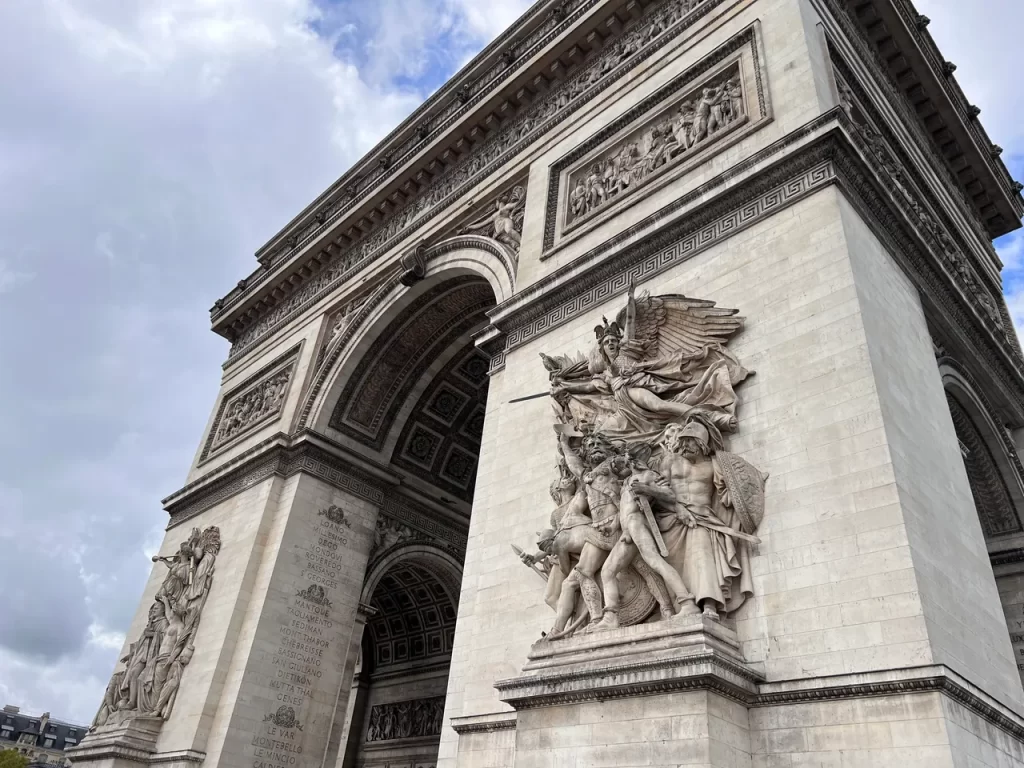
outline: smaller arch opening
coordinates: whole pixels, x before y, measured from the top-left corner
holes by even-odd
[[[361,656],[353,687],[358,690],[343,765],[376,768],[397,763],[415,765],[436,763],[438,753],[459,596],[451,587],[461,580],[445,560],[413,547],[407,552],[391,552],[371,570],[364,592],[372,609],[362,637]]]

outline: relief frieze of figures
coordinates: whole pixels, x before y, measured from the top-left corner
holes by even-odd
[[[685,161],[747,121],[747,112],[740,68],[737,63],[724,72],[690,90],[684,97],[626,137],[569,173],[565,194],[565,225],[571,227],[637,188],[664,170]]]
[[[990,329],[1007,341],[1009,333],[997,303],[970,262],[969,257],[954,241],[932,213],[922,205],[910,179],[879,132],[863,114],[849,85],[837,73],[836,82],[840,105],[873,159],[884,173],[888,189],[914,221],[918,230],[929,243],[933,252],[980,310]],[[1015,358],[1021,356],[1015,343],[1007,343],[1006,347]]]
[[[294,362],[284,367],[280,367],[275,363],[272,367],[277,368],[268,375],[263,373],[257,374],[258,381],[237,394],[228,395],[219,413],[202,456],[203,460],[213,451],[225,445],[257,425],[272,418],[281,412],[294,372]]]
[[[617,38],[609,38],[599,53],[572,70],[567,78],[554,84],[517,115],[513,117],[429,182],[423,189],[394,210],[378,227],[356,243],[331,257],[320,271],[283,301],[267,311],[235,339],[230,356],[236,356],[284,319],[303,308],[317,296],[353,270],[379,255],[429,216],[437,213],[484,173],[506,160],[509,152],[521,149],[582,103],[585,95],[608,84],[612,73],[628,61],[645,58],[671,30],[682,29],[688,17],[697,10],[717,4],[721,0],[667,0],[647,6],[643,14],[626,26]]]
[[[166,566],[167,572],[150,607],[146,626],[121,659],[122,668],[115,671],[106,689],[103,701],[90,728],[121,723],[133,717],[168,718],[174,705],[184,670],[193,657],[195,635],[213,580],[216,559],[221,547],[220,532],[215,525],[201,531],[195,527],[188,539],[181,543],[178,552],[170,557],[154,556],[153,560]]]
[[[550,487],[555,508],[533,555],[514,547],[521,560],[546,581],[545,601],[557,614],[545,641],[651,621],[670,621],[675,617],[701,614],[714,621],[734,612],[753,594],[750,558],[764,510],[765,474],[738,455],[726,450],[726,439],[738,430],[736,387],[751,375],[725,346],[744,326],[736,310],[717,307],[714,302],[673,295],[636,297],[631,284],[626,306],[613,321],[596,326],[594,346],[587,355],[541,356],[550,377],[555,412],[559,474]]]
[[[366,742],[386,741],[398,739],[435,736],[441,734],[445,697],[439,696],[423,699],[376,705],[372,707],[366,737]]]

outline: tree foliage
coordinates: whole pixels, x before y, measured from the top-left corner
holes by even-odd
[[[29,762],[28,758],[24,755],[17,751],[12,749],[2,749],[0,752],[0,768],[26,768]]]

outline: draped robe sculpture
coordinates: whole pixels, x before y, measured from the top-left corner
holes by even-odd
[[[751,594],[750,554],[764,510],[765,475],[741,457],[725,450],[725,437],[737,430],[735,388],[750,375],[725,345],[743,329],[736,310],[717,307],[714,302],[673,295],[636,297],[630,284],[625,307],[614,320],[595,327],[595,344],[587,356],[541,356],[550,375],[560,458],[559,506],[542,536],[537,556],[520,555],[528,566],[542,566],[548,585],[546,602],[556,609],[556,619],[546,639],[558,639],[579,631],[599,631],[651,620],[664,620],[701,613],[713,620],[736,611]]]
[[[188,539],[181,544],[177,553],[170,557],[155,556],[152,561],[163,563],[168,569],[150,607],[147,623],[138,640],[130,644],[128,653],[121,659],[125,668],[114,673],[92,727],[121,723],[132,717],[150,717],[166,719],[172,710],[184,670],[194,654],[194,638],[212,582],[216,559],[221,545],[219,528],[211,526],[202,531],[194,529]]]

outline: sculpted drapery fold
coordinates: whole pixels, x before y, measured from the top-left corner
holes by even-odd
[[[211,526],[202,531],[195,527],[188,539],[181,543],[178,552],[170,557],[154,556],[153,561],[162,563],[168,570],[149,610],[147,623],[137,640],[130,644],[128,652],[121,660],[123,667],[115,672],[106,690],[103,701],[91,727],[119,724],[133,717],[168,718],[173,708],[184,670],[191,660],[194,652],[194,639],[213,579],[216,558],[221,546],[219,527]]]
[[[753,594],[749,555],[763,512],[766,476],[740,456],[724,450],[727,436],[737,430],[735,388],[751,375],[725,346],[744,326],[736,310],[717,307],[714,302],[675,295],[637,297],[631,284],[625,307],[614,320],[595,327],[595,343],[588,355],[541,356],[549,373],[558,440],[559,476],[550,489],[556,505],[548,529],[541,533],[536,555],[519,552],[521,559],[547,581],[545,600],[557,613],[547,641],[584,631],[598,631],[636,623],[702,613],[713,620],[736,610]]]

